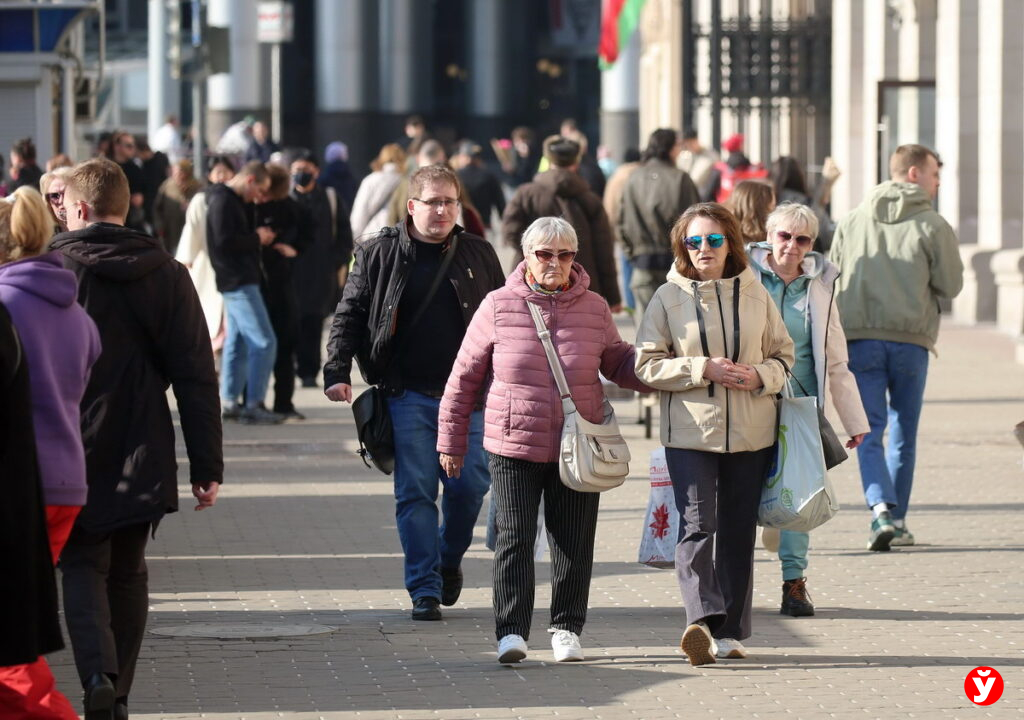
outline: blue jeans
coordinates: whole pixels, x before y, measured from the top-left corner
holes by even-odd
[[[425,597],[440,599],[442,584],[440,568],[458,568],[472,540],[474,527],[485,495],[490,487],[490,477],[483,447],[483,411],[472,413],[467,452],[460,477],[448,479],[440,466],[437,449],[439,400],[414,391],[406,391],[388,400],[395,438],[394,490],[398,531],[405,558],[405,586],[413,600]],[[440,527],[437,503],[439,483],[444,485],[441,506],[442,521]]]
[[[848,342],[849,366],[856,378],[862,402],[872,430],[858,449],[860,472],[866,502],[869,507],[885,502],[896,520],[906,517],[913,482],[918,424],[922,407],[929,359],[927,348],[914,344],[875,340],[857,340]],[[888,425],[888,448],[884,447],[883,436]]]
[[[808,564],[809,533],[796,531],[781,530],[778,554],[782,569],[782,580],[787,581],[803,577]]]
[[[246,393],[246,406],[252,408],[263,403],[276,357],[276,338],[258,285],[251,284],[223,293],[227,328],[222,360],[220,392],[225,407],[235,404],[244,388]]]

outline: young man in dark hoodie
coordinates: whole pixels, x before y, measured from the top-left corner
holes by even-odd
[[[223,475],[222,438],[216,376],[209,336],[199,300],[187,270],[162,249],[159,240],[123,226],[129,207],[128,179],[117,165],[101,157],[81,164],[67,177],[64,201],[69,230],[50,242],[79,280],[78,300],[98,326],[103,351],[93,368],[81,405],[88,495],[61,556],[65,613],[77,667],[85,692],[85,720],[127,718],[127,701],[144,632],[148,606],[147,572],[144,554],[148,537],[165,514],[178,509],[174,427],[165,393],[169,385],[174,391],[188,457],[193,493],[200,509],[214,505]]]

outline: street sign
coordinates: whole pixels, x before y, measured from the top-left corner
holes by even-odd
[[[293,8],[291,2],[275,1],[273,2],[259,2],[257,11],[258,15],[257,22],[257,40],[262,43],[276,43],[291,42],[293,38],[294,21]]]

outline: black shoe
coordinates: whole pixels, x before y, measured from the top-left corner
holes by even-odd
[[[313,388],[317,387],[317,383],[315,377],[302,377],[301,380],[301,386],[305,388]]]
[[[293,408],[289,410],[283,411],[274,410],[275,413],[282,416],[285,422],[301,421],[307,419],[304,415]]]
[[[463,574],[461,567],[449,568],[441,567],[440,572],[442,579],[442,590],[441,603],[445,606],[452,606],[458,601],[463,587]]]
[[[243,407],[238,404],[233,404],[224,407],[222,411],[222,422],[237,421],[240,419],[243,412]]]
[[[272,425],[284,423],[284,416],[272,412],[261,406],[253,407],[248,407],[243,410],[239,420],[242,424],[249,425]]]
[[[114,720],[129,720],[129,715],[127,703],[127,698],[118,698],[115,702],[113,713]]]
[[[105,673],[95,673],[87,679],[83,686],[85,692],[83,702],[85,720],[113,720],[113,709],[115,702],[115,689],[111,680]]]
[[[806,578],[799,578],[789,581],[784,581],[782,591],[782,601],[779,614],[789,615],[795,617],[813,616],[815,614],[814,607],[806,588]]]
[[[438,621],[442,619],[442,615],[439,606],[439,602],[436,598],[428,597],[422,597],[414,600],[414,607],[411,614],[411,619],[419,621]]]

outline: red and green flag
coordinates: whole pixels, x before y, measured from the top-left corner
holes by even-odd
[[[603,0],[603,6],[601,30],[599,49],[599,64],[602,69],[609,69],[614,63],[636,29],[642,8],[646,0]]]

